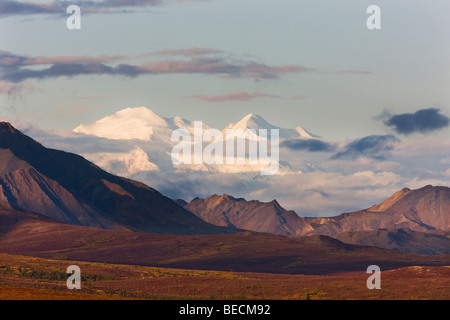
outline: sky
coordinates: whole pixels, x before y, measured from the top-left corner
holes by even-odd
[[[300,126],[324,138],[325,142],[286,142],[285,152],[319,161],[325,173],[334,175],[326,192],[316,186],[322,199],[308,198],[311,209],[345,182],[356,173],[365,171],[372,182],[395,180],[379,198],[403,185],[419,185],[426,182],[443,183],[450,180],[450,171],[446,171],[450,131],[448,121],[450,114],[450,2],[446,0],[309,1],[289,0],[156,0],[26,1],[8,0],[0,2],[0,117],[17,125],[55,132],[73,129],[83,123],[89,123],[126,108],[145,106],[164,117],[180,116],[190,120],[199,120],[220,129],[250,113],[257,113],[271,124],[285,128]],[[255,188],[247,195],[267,200],[274,192],[295,185],[295,176],[272,180],[269,188]],[[69,30],[65,24],[71,14],[66,13],[67,7],[73,4],[81,8],[81,30]],[[369,30],[365,24],[370,15],[365,10],[375,3],[381,10],[381,29]],[[339,202],[336,211],[354,208],[338,200],[337,194],[326,207],[327,214],[335,213],[330,207]],[[279,194],[287,207],[302,210],[302,205],[290,195]],[[318,176],[304,177],[311,185],[326,178]],[[416,164],[411,157],[423,156],[426,147],[429,157]],[[239,193],[248,186],[242,189],[216,188]],[[349,170],[360,165],[362,171]]]

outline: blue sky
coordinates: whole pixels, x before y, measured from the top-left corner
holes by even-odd
[[[14,84],[18,88],[13,94],[3,93],[1,97],[2,114],[10,119],[18,118],[48,129],[70,129],[83,122],[89,122],[127,107],[146,106],[164,116],[179,115],[188,119],[202,120],[219,128],[251,112],[259,113],[270,122],[283,127],[303,126],[321,135],[336,138],[350,138],[383,132],[387,129],[373,118],[387,110],[393,113],[413,112],[421,108],[436,107],[449,114],[450,97],[447,90],[450,79],[450,34],[447,22],[450,10],[449,1],[395,1],[378,1],[382,14],[382,30],[367,30],[366,25],[368,1],[334,1],[215,0],[211,1],[165,1],[157,5],[141,5],[103,8],[118,11],[114,13],[89,13],[91,7],[81,4],[82,30],[68,30],[65,25],[68,13],[30,14],[4,12],[0,20],[0,48],[14,55],[31,57],[96,57],[121,55],[127,58],[107,64],[112,66],[122,63],[137,65],[151,61],[186,60],[189,56],[139,56],[160,51],[198,48],[213,49],[221,53],[209,54],[208,58],[220,57],[230,64],[258,63],[269,67],[297,66],[304,67],[311,71],[276,73],[276,79],[263,79],[254,74],[228,78],[210,72],[174,73],[129,77],[96,74],[27,79]],[[253,94],[247,101],[234,100],[217,102],[205,101],[200,97],[225,96],[235,92]],[[61,7],[79,1],[60,1]],[[35,65],[43,68],[49,65]]]
[[[84,154],[81,138],[78,146],[48,132],[58,133],[99,119],[126,108],[145,106],[164,117],[180,116],[185,119],[202,121],[219,130],[250,113],[259,114],[271,124],[286,128],[301,126],[325,139],[321,142],[287,142],[281,150],[293,165],[309,161],[320,170],[299,175],[277,176],[270,180],[251,181],[242,176],[205,178],[165,175],[152,185],[170,196],[181,197],[174,188],[185,183],[192,186],[186,200],[195,195],[206,196],[213,192],[269,201],[276,197],[286,207],[308,215],[333,214],[358,209],[381,200],[403,187],[417,188],[427,184],[449,185],[450,175],[450,2],[446,0],[313,1],[285,0],[82,0],[50,1],[5,0],[0,2],[0,118],[24,128],[46,145]],[[67,30],[65,9],[72,3],[81,7],[81,30]],[[374,4],[381,8],[381,30],[370,30],[366,27],[367,7]]]

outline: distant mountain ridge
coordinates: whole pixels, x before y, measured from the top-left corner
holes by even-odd
[[[321,234],[334,236],[342,232],[355,231],[375,230],[380,228],[395,229],[406,228],[414,231],[425,232],[432,230],[438,230],[449,231],[450,227],[449,223],[450,209],[450,188],[443,186],[428,186],[413,190],[405,188],[397,192],[384,201],[367,209],[349,213],[342,214],[336,217],[312,219],[311,222],[316,224],[313,232],[307,234]]]
[[[213,195],[204,199],[195,198],[183,207],[206,221],[216,225],[229,226],[253,231],[273,233],[286,236],[299,236],[322,235],[333,237],[349,243],[364,245],[370,245],[418,253],[448,253],[450,248],[449,229],[450,201],[450,188],[441,186],[427,186],[414,190],[405,188],[397,192],[384,201],[367,209],[331,217],[305,218],[301,217],[293,211],[283,209],[276,200],[270,202],[250,201],[241,198],[237,199],[227,195]]]
[[[237,199],[224,193],[223,195],[213,195],[204,199],[196,198],[184,207],[206,221],[219,226],[225,226],[254,231],[273,233],[286,236],[295,234],[295,230],[303,227],[303,220],[293,211],[288,211],[281,207],[276,200],[266,203],[254,200],[252,201],[247,201],[241,198]]]
[[[81,124],[74,129],[73,132],[87,134],[110,139],[123,140],[132,140],[134,139],[146,141],[170,141],[171,131],[178,129],[185,129],[193,133],[193,121],[187,120],[177,116],[170,118],[165,118],[160,116],[149,108],[143,107],[138,107],[134,108],[127,108],[88,124]],[[280,138],[304,138],[309,139],[314,138],[318,138],[319,136],[309,132],[304,127],[299,126],[294,129],[287,129],[275,126],[269,123],[259,115],[254,113],[250,113],[237,122],[228,124],[222,131],[229,129],[234,130],[240,129],[245,131],[249,129],[257,131],[261,129],[266,129],[270,135],[270,129],[278,129],[280,133]],[[204,130],[211,129],[208,125],[203,122]]]
[[[17,130],[10,123],[0,122],[0,201],[6,202],[18,208],[42,214],[60,222],[107,229],[141,231],[146,232],[183,234],[226,233],[230,230],[208,224],[157,191],[139,182],[119,177],[106,172],[82,157],[75,154],[47,148]]]
[[[215,195],[202,199],[196,198],[184,207],[205,220],[218,225],[225,225],[225,221],[234,221],[233,226],[254,231],[272,232],[284,235],[310,235],[317,234],[333,236],[343,232],[373,230],[384,228],[396,229],[405,228],[412,230],[425,232],[431,230],[449,230],[450,201],[450,188],[439,186],[426,186],[420,189],[412,190],[406,188],[396,193],[384,201],[367,209],[331,217],[302,218],[293,211],[288,211],[281,207],[276,200],[266,203],[253,200],[238,199],[225,194],[221,196]],[[279,225],[279,232],[262,227],[267,219],[271,219],[275,216],[280,216]],[[280,219],[289,215],[289,219]],[[245,221],[246,228],[241,224]]]

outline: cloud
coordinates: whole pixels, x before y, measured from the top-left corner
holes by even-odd
[[[44,56],[32,57],[14,54],[7,51],[0,51],[0,69],[7,71],[13,71],[23,67],[32,66],[55,65],[62,65],[78,64],[110,63],[122,60],[134,59],[136,57],[129,57],[121,55],[115,55],[111,56],[105,55],[90,57],[92,56]]]
[[[384,160],[390,155],[390,151],[394,148],[394,143],[401,141],[393,135],[373,135],[354,140],[349,143],[345,146],[343,150],[333,155],[331,159],[347,159],[354,160],[360,157],[365,157],[377,160]]]
[[[390,117],[384,121],[384,124],[393,128],[397,133],[407,135],[418,132],[422,133],[426,133],[437,130],[445,128],[449,126],[450,120],[446,115],[441,114],[439,109],[431,108],[418,110],[414,113],[407,113],[390,116],[387,112],[385,115]]]
[[[315,172],[278,176],[272,176],[268,179],[256,179],[251,176],[220,173],[202,174],[195,172],[184,175],[159,171],[147,173],[139,178],[143,181],[148,183],[165,195],[174,199],[179,198],[189,201],[195,197],[207,197],[214,193],[220,194],[225,193],[251,200],[269,201],[276,199],[285,209],[292,209],[302,216],[329,216],[366,208],[385,199],[403,187],[402,178],[394,173],[390,172],[374,172],[368,171],[356,172],[346,175],[336,172]]]
[[[103,75],[133,77],[144,75],[191,74],[211,75],[227,79],[246,78],[251,78],[258,81],[262,79],[278,79],[288,74],[321,73],[317,69],[301,65],[269,65],[262,62],[253,60],[253,57],[241,56],[225,52],[219,49],[194,47],[185,49],[169,49],[146,53],[134,56],[114,55],[86,56],[39,56],[35,57],[15,54],[7,51],[0,51],[0,81],[14,83],[18,83],[28,79],[42,79],[64,77],[72,77],[82,75]],[[212,97],[197,95],[191,97],[201,100],[218,102],[230,100],[239,101],[247,101],[252,99],[265,97],[280,98],[277,96],[259,93],[232,92],[220,96]],[[144,60],[139,64],[134,64],[132,60]],[[291,99],[305,98],[302,96],[295,96]]]
[[[54,2],[54,3],[49,2],[45,3],[28,3],[21,1],[7,1],[9,0],[0,2],[0,17],[4,16],[17,15],[43,14],[52,14],[66,12],[62,10],[62,3],[58,3]]]
[[[286,147],[292,150],[303,150],[313,152],[323,152],[332,151],[336,148],[335,147],[334,145],[325,141],[317,139],[293,139],[289,140],[286,140],[280,143],[282,147]]]
[[[54,78],[64,76],[70,76],[92,74],[115,74],[114,68],[105,65],[100,63],[89,63],[85,64],[79,63],[72,63],[68,64],[55,64],[50,67],[43,69],[39,70],[29,69],[23,69],[5,72],[1,75],[1,79],[15,83],[23,81],[27,79],[37,79]]]
[[[221,50],[200,48],[159,51],[157,55],[168,54],[168,59],[145,62],[137,66],[124,61],[140,58],[137,56],[98,56],[94,57],[82,56],[68,56],[32,57],[17,55],[4,51],[0,51],[0,80],[16,83],[29,79],[36,79],[55,78],[65,76],[69,77],[90,74],[134,77],[146,74],[150,75],[173,74],[197,74],[214,75],[226,78],[278,79],[283,75],[315,71],[311,68],[298,65],[273,66],[241,58],[231,55],[217,55]],[[180,54],[187,55],[189,59],[172,59],[173,54]],[[119,63],[115,66],[111,63]]]
[[[140,66],[140,69],[148,73],[153,74],[207,74],[218,75],[227,78],[242,78],[271,79],[279,79],[281,75],[297,73],[314,72],[314,69],[303,66],[296,65],[276,66],[267,65],[263,63],[259,63],[249,60],[240,59],[231,61],[225,57],[196,57],[189,60],[166,60],[146,63]]]
[[[29,58],[22,61],[22,65],[35,65],[58,64],[64,64],[85,63],[83,64],[90,63],[109,63],[130,58],[125,56],[117,55],[111,56],[103,55],[95,57],[83,56],[59,56],[39,57]]]
[[[240,101],[243,102],[250,101],[256,98],[281,98],[280,96],[268,94],[261,93],[259,92],[251,93],[240,91],[235,92],[231,92],[220,95],[215,96],[199,95],[192,95],[187,97],[189,98],[196,99],[201,101],[212,102]]]
[[[122,0],[105,0],[101,1],[85,0],[48,1],[44,2],[31,2],[12,0],[8,0],[0,2],[0,18],[4,17],[20,15],[32,15],[47,14],[66,15],[66,10],[69,5],[78,5],[83,11],[83,13],[109,13],[124,12],[125,8],[139,8],[160,6],[161,5],[168,2],[180,3],[205,1],[207,0]]]

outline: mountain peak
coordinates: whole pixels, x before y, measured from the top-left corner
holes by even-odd
[[[151,122],[154,124],[164,125],[165,121],[162,117],[157,114],[152,110],[146,107],[142,106],[140,107],[131,107],[123,109],[113,114],[114,117],[127,118],[137,118],[145,120]]]
[[[218,195],[216,194],[204,199],[195,199],[184,207],[207,222],[220,226],[234,227],[234,228],[259,232],[268,232],[287,236],[295,234],[295,230],[300,229],[304,221],[296,213],[288,211],[281,207],[276,200],[269,202],[263,202],[256,200],[247,201],[243,198],[235,198],[227,194]]]
[[[270,129],[279,128],[271,124],[258,114],[254,113],[251,113],[242,119],[247,119],[247,121],[250,125],[254,125],[255,126],[259,129]]]
[[[227,126],[227,130],[228,129],[240,130],[238,129],[244,130],[244,131],[249,129],[257,131],[261,129],[278,129],[278,127],[276,127],[267,122],[264,118],[259,115],[254,113],[250,113],[244,117],[236,123],[233,123]]]
[[[368,209],[368,211],[377,212],[382,212],[387,210],[395,205],[400,206],[402,201],[409,202],[405,200],[408,195],[410,201],[415,202],[427,197],[435,197],[435,193],[437,195],[441,192],[448,197],[450,194],[450,189],[447,187],[434,186],[430,185],[427,185],[418,189],[414,189],[404,188],[396,192],[391,196],[382,202],[373,206]]]
[[[375,205],[370,208],[369,207],[369,211],[380,212],[382,212],[396,203],[412,191],[408,188],[403,188],[403,189],[396,192],[391,196],[385,200],[380,203]]]
[[[22,135],[22,133],[18,130],[14,128],[15,127],[10,124],[12,123],[6,122],[0,122],[0,133],[18,134]]]
[[[255,113],[250,113],[246,115],[242,120],[249,120],[253,119],[256,120],[260,119],[264,120],[261,116]]]
[[[164,128],[168,127],[167,121],[153,111],[145,107],[138,107],[134,108],[127,108],[89,124],[82,124],[75,128],[73,131],[77,133],[81,133],[117,140],[127,140],[134,139],[146,141],[149,141],[153,135],[155,128]]]
[[[0,149],[10,149],[14,153],[18,153],[26,154],[30,157],[33,157],[32,152],[33,146],[41,146],[41,144],[35,141],[24,134],[20,131],[15,128],[11,123],[7,122],[0,122]]]
[[[298,133],[300,137],[309,139],[320,138],[320,136],[316,135],[311,133],[301,126],[299,126],[295,128],[296,132]]]
[[[214,194],[210,196],[203,199],[201,200],[207,201],[211,200],[219,202],[224,201],[228,201],[230,200],[235,201],[236,199],[232,196],[225,193],[221,194]]]
[[[279,137],[284,139],[301,138],[311,139],[314,138],[319,138],[319,136],[309,132],[303,127],[299,126],[294,129],[288,129],[275,126],[266,121],[263,117],[255,113],[248,114],[236,123],[232,123],[227,126],[226,129],[240,129],[245,131],[249,129],[257,131],[257,132],[261,129],[266,129],[269,137],[271,136],[271,130],[275,129],[279,130]]]

